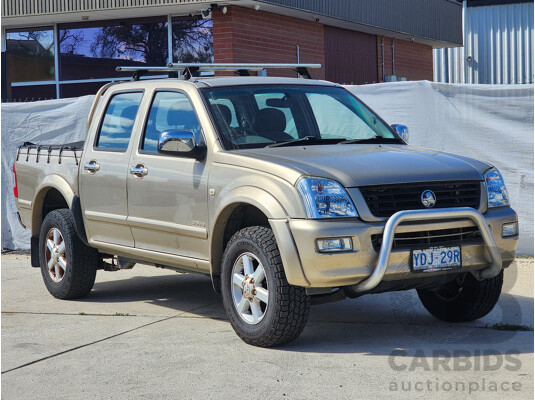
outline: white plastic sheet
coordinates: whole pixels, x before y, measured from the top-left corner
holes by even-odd
[[[519,254],[533,255],[534,233],[533,197],[534,181],[533,147],[534,139],[534,85],[479,85],[434,83],[426,81],[418,82],[397,82],[347,87],[381,116],[389,124],[399,123],[409,126],[410,144],[463,155],[489,162],[500,170],[505,180],[512,206],[519,215],[520,235],[518,250]]]
[[[487,161],[499,168],[505,178],[512,204],[520,218],[520,234],[519,253],[533,255],[533,118],[533,85],[480,85],[440,84],[423,81],[419,82],[399,82],[347,87],[390,123],[402,123],[409,127],[411,144],[460,154]],[[12,188],[13,184],[12,166],[17,147],[25,141],[56,144],[84,140],[86,119],[94,96],[87,96],[76,99],[65,99],[30,103],[2,104],[2,248],[29,249],[29,232],[24,230],[18,222]]]
[[[38,144],[59,144],[85,140],[87,120],[94,96],[86,96],[77,98],[53,100],[25,103],[2,103],[1,115],[2,119],[1,130],[1,145],[2,149],[1,158],[1,233],[2,249],[30,249],[30,231],[24,229],[18,220],[15,200],[13,192],[14,178],[12,168],[18,146],[26,142],[32,142]]]

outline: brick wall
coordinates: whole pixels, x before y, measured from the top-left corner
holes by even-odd
[[[217,11],[213,11],[214,62],[244,62],[293,63],[297,62],[297,56],[296,43],[300,48],[300,63],[318,63],[325,64],[324,47],[324,30],[322,24],[302,20],[271,13],[240,7],[230,6],[226,15]],[[268,70],[268,76],[281,76],[296,77],[296,73],[288,70]],[[313,78],[318,79],[325,79],[325,68],[310,70]]]
[[[425,45],[407,41],[396,39],[394,43],[394,55],[395,59],[394,72],[397,77],[405,77],[409,80],[433,80],[433,66],[432,47]],[[392,75],[392,43],[393,39],[385,37],[384,42],[385,75]],[[382,81],[382,64],[381,41],[382,37],[377,36],[377,71],[378,81]]]
[[[227,15],[217,11],[213,12],[214,62],[224,62],[293,63],[297,62],[296,44],[300,45],[300,63],[320,63],[325,66],[329,61],[333,67],[341,60],[332,59],[334,53],[331,48],[325,49],[325,45],[334,46],[325,40],[326,29],[323,24],[237,6],[229,6]],[[433,80],[432,47],[397,39],[395,43],[395,74],[399,77],[405,77],[409,80]],[[392,75],[392,38],[384,37],[385,75]],[[376,36],[377,54],[376,59],[377,71],[377,81],[382,81],[381,52],[381,36]],[[272,70],[267,73],[271,76],[283,76],[296,77],[295,73],[288,70]],[[314,79],[326,79],[326,69],[310,70]],[[350,81],[362,83],[376,81],[367,75],[361,79],[354,78]],[[352,36],[361,35],[354,42],[362,47],[362,37],[373,36],[355,32]],[[330,60],[325,59],[326,51],[330,56]],[[344,30],[333,28],[338,31]]]

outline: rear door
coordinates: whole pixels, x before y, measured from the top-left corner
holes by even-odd
[[[199,121],[187,93],[177,90],[156,90],[153,95],[147,118],[137,148],[133,150],[127,180],[129,221],[137,248],[197,259],[208,259],[209,250],[207,229],[208,221],[207,193],[208,169],[206,159],[200,161],[190,158],[173,155],[158,154],[157,145],[160,133],[169,129],[180,129],[192,131],[195,135],[197,144],[205,142]],[[134,174],[141,169],[143,174]]]
[[[126,181],[128,173],[128,168],[132,147],[130,140],[132,133],[139,123],[138,112],[143,95],[143,91],[126,91],[115,93],[109,97],[102,117],[92,143],[86,143],[82,163],[79,179],[79,185],[80,197],[85,218],[86,229],[90,240],[107,243],[133,247],[134,241],[130,228],[127,223],[127,198]]]

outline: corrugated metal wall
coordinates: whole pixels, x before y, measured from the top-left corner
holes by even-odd
[[[534,3],[524,3],[488,6],[482,7],[466,7],[466,0],[463,11],[464,27],[464,47],[438,49],[434,49],[434,80],[438,82],[453,83],[511,84],[534,83],[533,57],[534,13]]]
[[[70,12],[88,11],[109,9],[164,5],[169,5],[185,3],[204,2],[210,2],[210,0],[2,0],[2,17],[7,17],[37,15]]]
[[[319,17],[326,16],[390,30],[396,32],[402,32],[407,34],[443,42],[449,44],[460,44],[462,40],[461,12],[462,8],[459,3],[449,0],[256,0],[262,2],[314,13]]]

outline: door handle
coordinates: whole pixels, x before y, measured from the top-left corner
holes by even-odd
[[[144,176],[148,174],[148,169],[142,164],[137,164],[136,166],[131,168],[129,173],[139,178],[143,178]]]
[[[91,174],[95,174],[100,168],[100,166],[96,160],[92,160],[87,163],[84,164],[84,168],[87,172]]]

